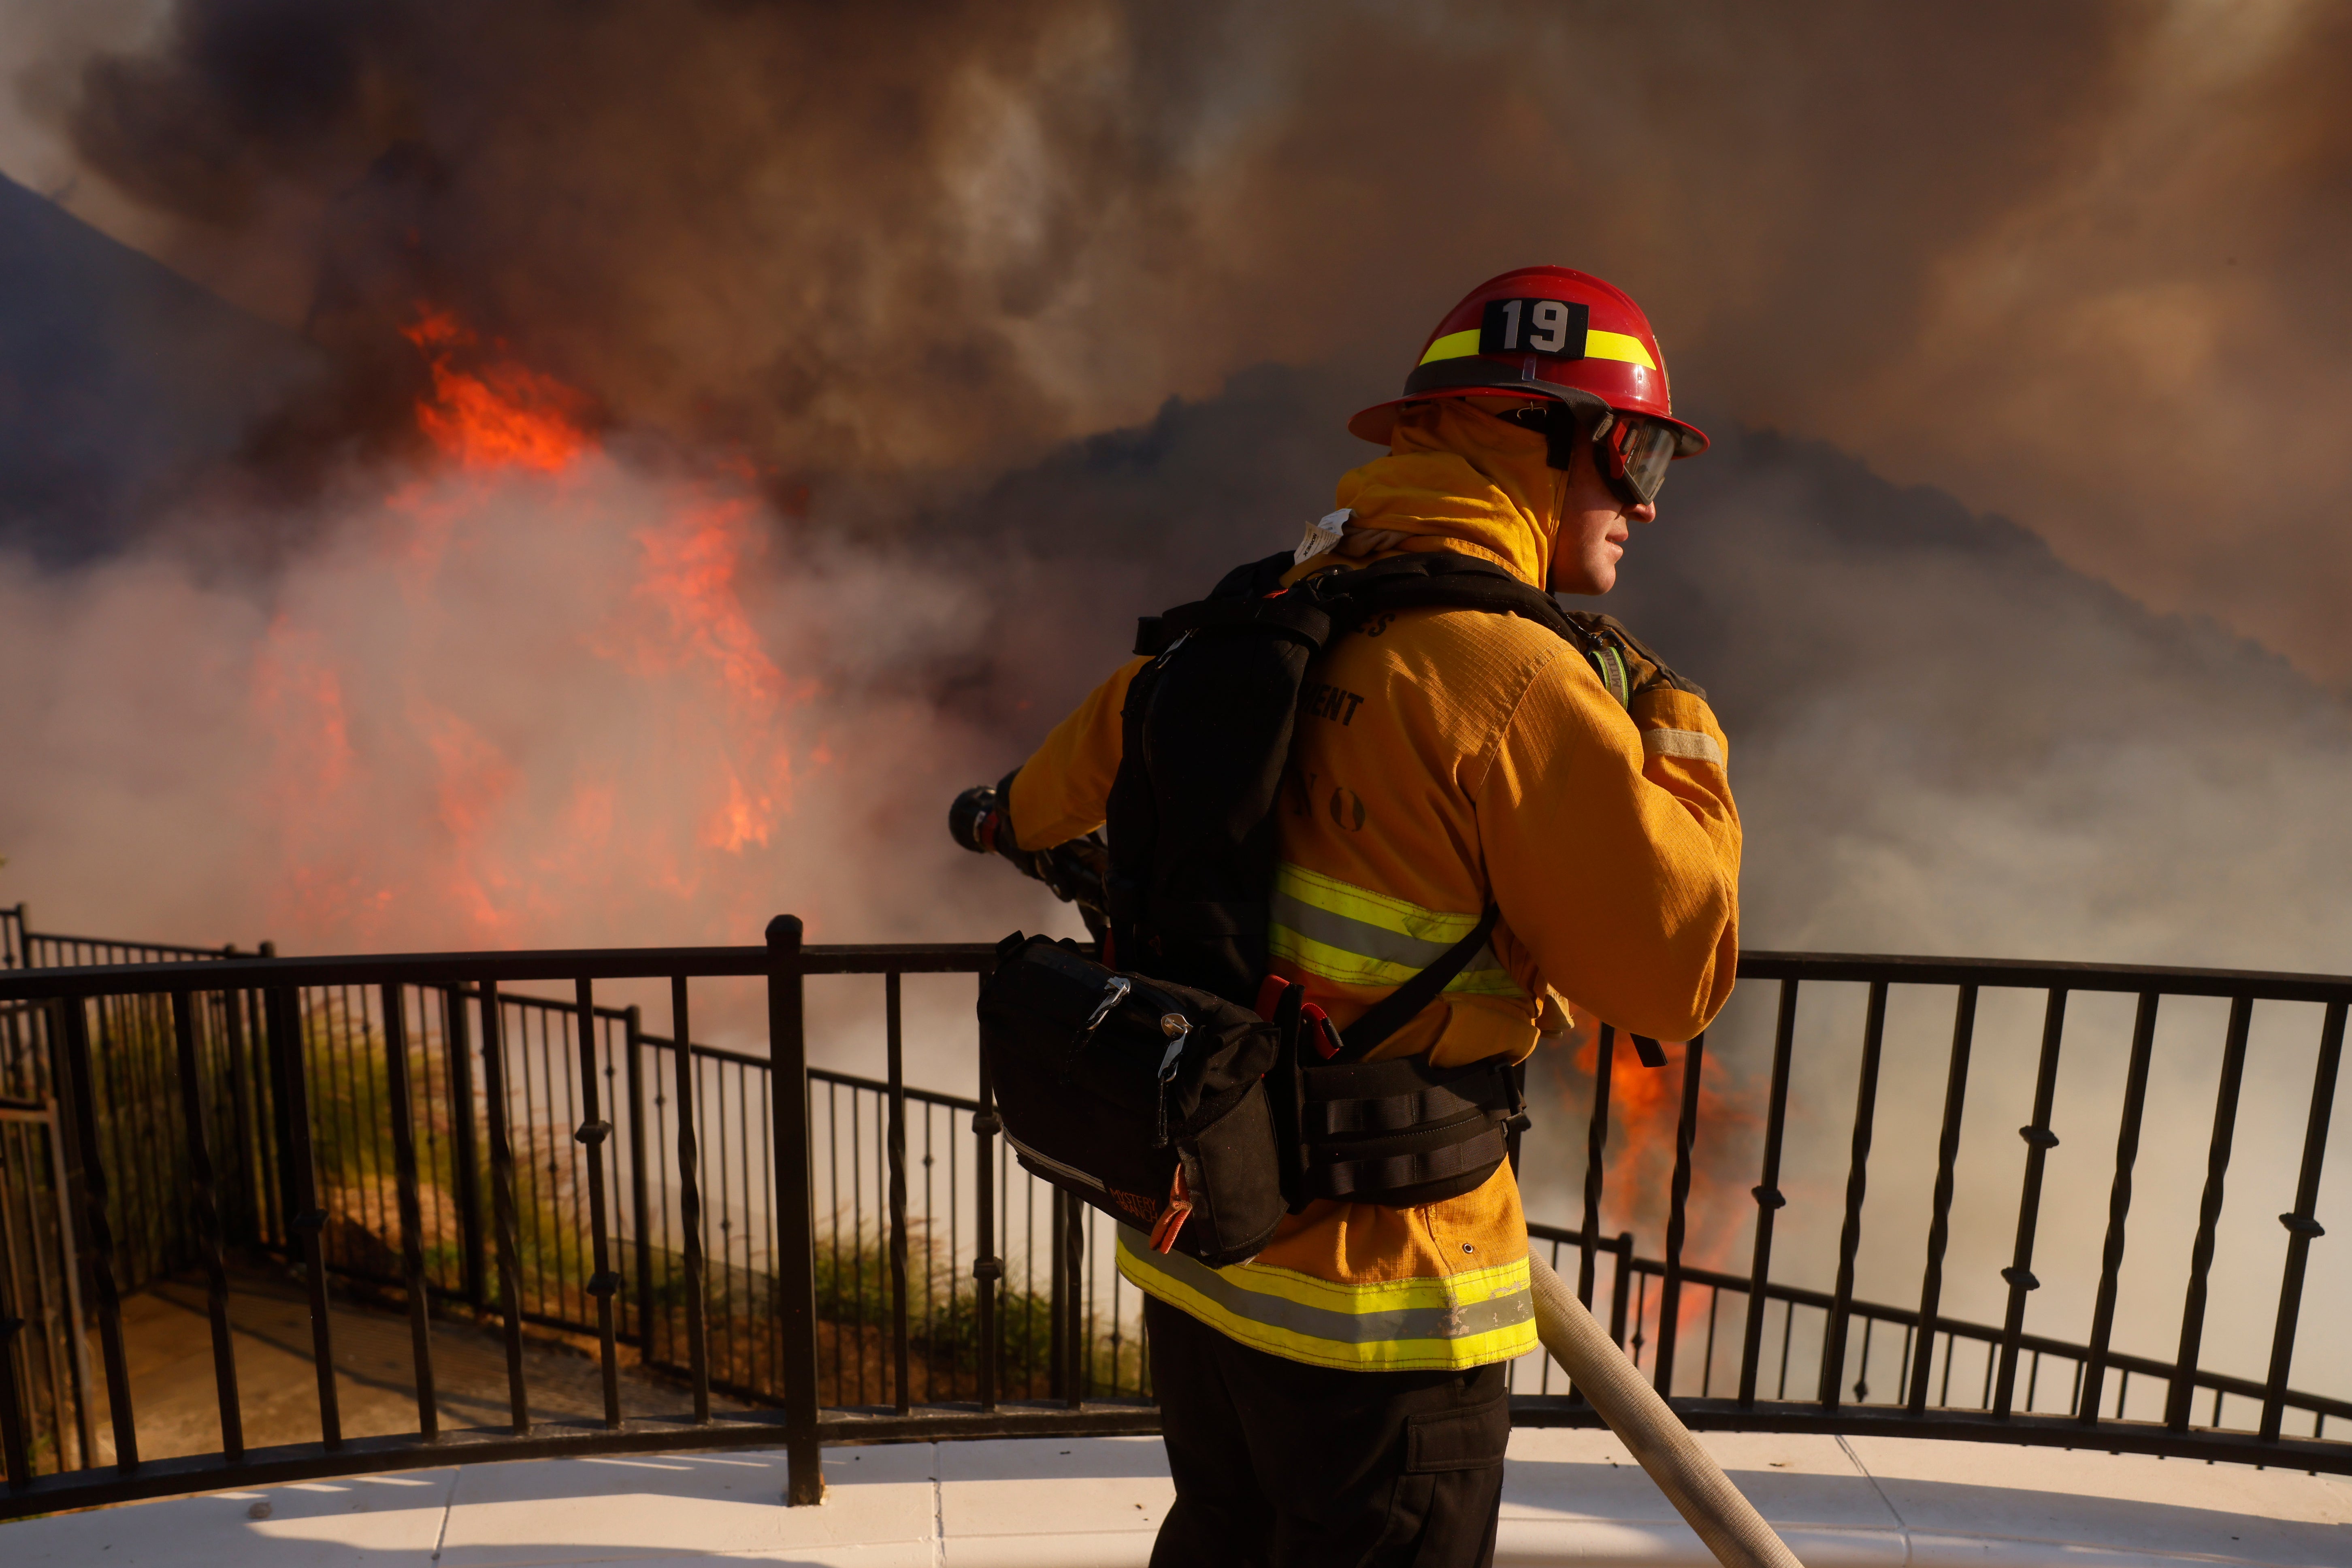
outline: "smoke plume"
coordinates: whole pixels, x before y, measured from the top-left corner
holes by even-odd
[[[1056,438],[1133,422],[1170,392],[1205,396],[1249,363],[1340,361],[1376,382],[1394,378],[1435,315],[1475,279],[1536,257],[1573,262],[1630,286],[1662,326],[1682,389],[1746,421],[1801,430],[2026,522],[2068,561],[2158,606],[2210,613],[2333,682],[2352,670],[2329,588],[2352,563],[2335,519],[2346,484],[2345,302],[2334,280],[2347,237],[2346,17],[2307,0],[2123,7],[1685,6],[1664,18],[1607,7],[1147,7],[1075,0],[1003,5],[420,5],[184,0],[142,47],[37,59],[59,133],[142,244],[248,308],[339,343],[354,375],[396,363],[381,347],[421,293],[604,400],[615,418],[736,442],[793,478],[1000,468]],[[354,394],[352,418],[398,407]]]

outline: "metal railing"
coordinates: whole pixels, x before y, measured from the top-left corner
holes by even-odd
[[[807,947],[789,917],[758,947],[211,961],[167,974],[140,963],[0,972],[0,1005],[34,1022],[53,1096],[21,1112],[61,1131],[45,1143],[97,1338],[102,1372],[83,1402],[42,1397],[73,1384],[71,1333],[11,1334],[0,1412],[9,1484],[0,1517],[164,1493],[479,1459],[769,1443],[789,1450],[794,1501],[815,1496],[821,1444],[960,1436],[1154,1431],[1139,1300],[1110,1265],[1108,1226],[1011,1163],[983,1078],[970,1099],[906,1085],[904,977],[982,973],[992,946]],[[1638,1256],[1631,1229],[1603,1233],[1618,1049],[1605,1028],[1594,1057],[1580,1227],[1530,1226],[1693,1426],[1955,1436],[2153,1452],[2352,1472],[2352,1444],[2325,1435],[2352,1404],[2289,1385],[2351,980],[2243,973],[1815,955],[1747,954],[1743,980],[1779,983],[1755,1115],[1716,1146],[1699,1121],[1711,1050],[1704,1036],[1678,1051],[1672,1173],[1656,1257]],[[2264,1377],[2205,1366],[2200,1352],[2256,1005],[2315,1014],[2315,1045]],[[2226,1001],[2179,1350],[2168,1359],[2114,1344],[2158,1009],[2171,997]],[[2091,1331],[2078,1342],[2024,1331],[2069,997],[2102,992],[2135,997]],[[1959,1319],[1942,1300],[1980,994],[2014,987],[2044,994],[2002,1321]],[[1867,1300],[1855,1287],[1892,992],[1954,994],[1918,1305]],[[1838,1066],[1839,1028],[1799,1031],[1801,994],[1862,993],[1834,1284],[1824,1289],[1772,1277],[1792,1077]],[[120,1310],[127,1281],[176,1258],[204,1275],[213,1329],[221,1451],[141,1461]],[[319,1440],[251,1451],[242,1442],[226,1264],[240,1246],[286,1258],[311,1294]],[[345,1438],[338,1417],[329,1280],[372,1289],[408,1311],[418,1429],[408,1436]],[[509,1421],[498,1428],[442,1431],[433,1392],[434,1303],[488,1309],[504,1333]],[[885,1073],[876,1079],[808,1067],[804,986],[811,976],[878,978]],[[522,1344],[531,1323],[594,1336],[604,1397],[601,1423],[534,1420]],[[742,975],[765,981],[769,1058],[690,1044],[694,983]],[[623,1419],[622,1345],[680,1377],[691,1415]],[[1595,1415],[1537,1358],[1513,1371],[1521,1424],[1593,1424]],[[1693,1227],[1720,1222],[1728,1201],[1745,1205],[1746,1272],[1692,1257]],[[671,1033],[648,1032],[638,1008],[599,1005],[598,984],[667,982]],[[64,1279],[37,1281],[44,1325],[79,1320]],[[173,1194],[151,1239],[121,1199],[131,1191]],[[112,1458],[68,1430],[85,1407],[103,1415]],[[35,1321],[27,1285],[9,1278],[0,1319]],[[1759,1180],[1745,1194],[1725,1161],[1754,1153]],[[773,1407],[713,1413],[714,1388]],[[2162,1410],[2128,1418],[2134,1381]],[[508,989],[555,983],[568,998]]]
[[[1686,1289],[1707,1291],[1706,1338],[1699,1394],[1675,1403],[1692,1427],[1896,1434],[2105,1448],[2352,1472],[2352,1444],[2325,1437],[2327,1419],[2352,1417],[2352,1403],[2290,1388],[2311,1241],[2326,1233],[2315,1217],[2352,984],[2340,977],[2111,965],[1751,952],[1741,959],[1741,979],[1779,981],[1748,1275],[1696,1269],[1683,1262],[1706,1037],[1683,1051],[1674,1171],[1663,1260],[1633,1260],[1630,1237],[1616,1237],[1612,1332],[1624,1344],[1626,1287],[1656,1279],[1654,1380],[1663,1394],[1675,1391]],[[2265,1377],[2228,1376],[2200,1363],[2218,1239],[2256,1003],[2316,1007],[2315,1044],[2292,1208],[2277,1217],[2286,1235]],[[2170,1360],[2117,1352],[2113,1343],[2159,1009],[2168,997],[2227,1000],[2177,1352]],[[2025,1333],[2044,1179],[2070,997],[2105,992],[2135,997],[2090,1335],[2080,1344]],[[2000,1328],[1954,1320],[1940,1310],[1980,994],[1994,988],[2040,991],[2044,998],[2030,1122],[2016,1130],[2026,1149]],[[1878,1105],[1890,986],[1952,988],[1955,994],[1918,1307],[1914,1310],[1859,1300],[1853,1289]],[[1867,987],[1834,1289],[1827,1292],[1792,1288],[1770,1279],[1792,1064],[1801,987],[1840,983]],[[1591,1306],[1603,1243],[1598,1230],[1613,1053],[1605,1026],[1597,1056],[1583,1223],[1579,1232],[1531,1225],[1536,1240],[1576,1247],[1580,1297]],[[1714,1396],[1718,1301],[1727,1290],[1743,1298],[1732,1397]],[[1821,1315],[1811,1399],[1786,1398],[1798,1311]],[[1590,1408],[1546,1388],[1514,1408],[1520,1424],[1590,1424]],[[1893,1399],[1869,1404],[1873,1336],[1901,1329]],[[1962,1342],[1983,1351],[1982,1382],[1972,1406],[1952,1404],[1952,1382]],[[2063,1411],[2036,1410],[2045,1360],[2072,1366]],[[2134,1374],[2164,1392],[2159,1420],[2124,1419]],[[2256,1407],[2250,1431],[2223,1426],[2231,1397]],[[1777,1369],[1768,1352],[1770,1306],[1783,1307]],[[2307,1439],[2284,1434],[2288,1410],[2311,1418]],[[2109,1374],[2116,1381],[2115,1414],[2100,1413]],[[2212,1394],[2210,1420],[2195,1422],[2199,1394]]]

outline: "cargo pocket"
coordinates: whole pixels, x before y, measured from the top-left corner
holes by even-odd
[[[1500,1398],[1486,1405],[1464,1410],[1430,1413],[1408,1418],[1404,1474],[1431,1474],[1499,1467],[1504,1463],[1510,1430],[1508,1400]]]
[[[1420,1568],[1477,1568],[1491,1563],[1510,1426],[1507,1397],[1475,1407],[1429,1413],[1407,1418],[1404,1462],[1395,1480],[1381,1543],[1366,1561]]]

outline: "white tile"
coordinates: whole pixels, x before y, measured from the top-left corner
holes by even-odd
[[[1562,1563],[1591,1563],[1643,1568],[1713,1568],[1715,1561],[1696,1537],[1678,1523],[1623,1523],[1558,1517],[1515,1518],[1506,1514],[1498,1523],[1494,1568],[1550,1568]]]
[[[426,1568],[432,1562],[457,1470],[453,1468],[181,1497],[0,1525],[0,1552],[10,1568]],[[268,1503],[268,1519],[250,1516],[258,1503]]]
[[[1044,1551],[1049,1536],[1137,1537],[1144,1542],[1144,1554],[1174,1498],[1163,1446],[1156,1436],[1082,1439],[1023,1439],[945,1443],[939,1446],[942,1520],[952,1562],[978,1560],[953,1556],[953,1544],[992,1537],[1024,1538]]]
[[[1506,1517],[1498,1522],[1496,1568],[1554,1568],[1562,1563],[1641,1564],[1643,1568],[1716,1568],[1716,1560],[1696,1533],[1679,1521],[1636,1523],[1601,1519]],[[1792,1529],[1780,1533],[1806,1568],[1902,1568],[1906,1560],[1905,1539],[1897,1531]]]
[[[440,1562],[444,1568],[520,1568],[522,1564],[615,1563],[723,1553],[761,1553],[770,1561],[820,1561],[810,1551],[930,1542],[936,1530],[931,1444],[827,1449],[824,1455],[827,1499],[820,1507],[784,1507],[786,1460],[782,1451],[743,1451],[516,1462],[467,1467],[455,1493]]]
[[[1834,1438],[1797,1435],[1706,1433],[1700,1440],[1759,1512],[1777,1526],[1825,1528],[1833,1531],[1892,1531],[1898,1523],[1873,1484]],[[1602,1429],[1518,1429],[1512,1434],[1502,1513],[1506,1519],[1582,1518],[1627,1522],[1666,1522],[1680,1517],[1614,1435]]]
[[[846,1544],[785,1546],[757,1552],[719,1554],[683,1552],[666,1556],[598,1560],[597,1568],[725,1568],[729,1565],[774,1565],[778,1568],[936,1568],[936,1543],[929,1541],[909,1541],[870,1545]]]
[[[1072,1533],[1023,1536],[993,1536],[946,1541],[943,1561],[947,1568],[1148,1568],[1155,1534],[1123,1531],[1099,1534]]]
[[[2069,1563],[2134,1563],[2187,1556],[2304,1568],[2340,1568],[2352,1559],[2352,1498],[2304,1473],[2106,1452],[1870,1436],[1848,1441],[1913,1537],[1916,1563],[2044,1560],[2051,1545],[2064,1543]]]
[[[1640,1525],[1679,1523],[1678,1514],[1614,1436],[1605,1430],[1520,1428],[1512,1433],[1507,1452],[1502,1518],[1544,1521],[1604,1521]]]

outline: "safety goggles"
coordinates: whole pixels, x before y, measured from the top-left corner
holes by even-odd
[[[1602,476],[1617,497],[1634,506],[1654,501],[1678,448],[1679,435],[1675,428],[1654,418],[1618,413],[1596,437],[1592,445]]]
[[[1605,407],[1591,412],[1563,402],[1549,401],[1509,411],[1500,416],[1547,436],[1552,467],[1568,468],[1576,440],[1591,428],[1591,447],[1596,466],[1612,493],[1630,507],[1653,503],[1679,446],[1676,428],[1661,421]]]

